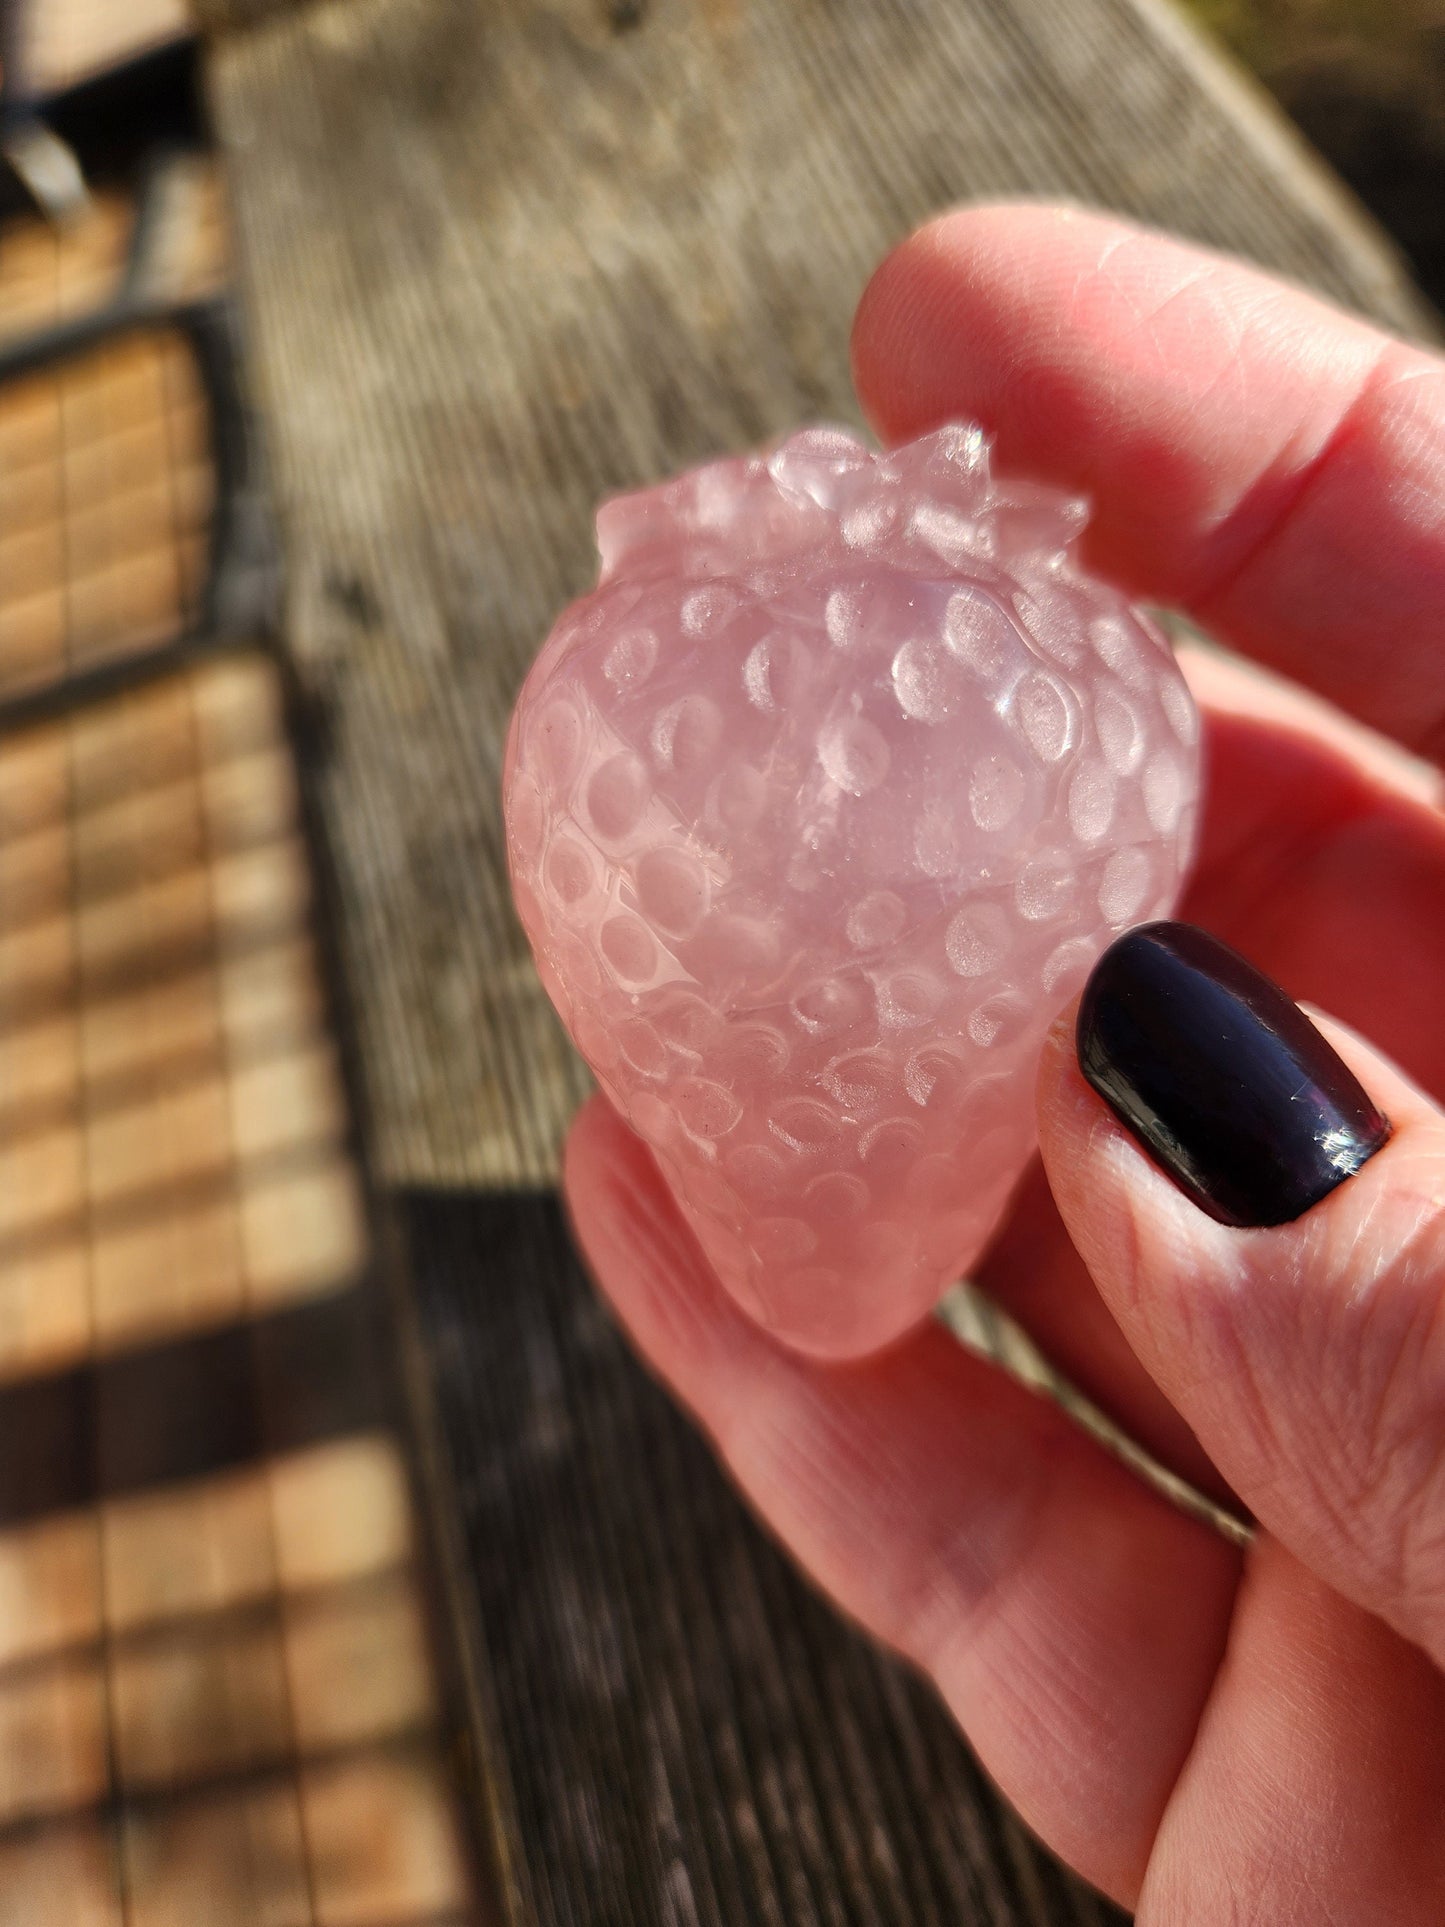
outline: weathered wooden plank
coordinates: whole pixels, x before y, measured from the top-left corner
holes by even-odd
[[[557,607],[591,578],[591,509],[597,495],[816,416],[853,417],[845,344],[854,298],[882,249],[933,208],[968,195],[1063,194],[1121,208],[1255,257],[1403,329],[1424,325],[1391,257],[1273,114],[1156,0],[445,0],[332,0],[218,39],[209,65],[215,113],[229,152],[258,386],[270,429],[286,536],[290,642],[332,729],[325,788],[348,913],[343,939],[358,1000],[381,1166],[392,1179],[504,1185],[545,1179],[583,1079],[536,987],[506,898],[497,791],[509,698]]]
[[[487,1667],[491,1788],[511,1850],[502,1854],[511,1919],[531,1927],[1060,1927],[1111,1927],[1121,1916],[1065,1874],[1029,1836],[989,1784],[928,1688],[838,1621],[749,1520],[702,1442],[633,1363],[571,1255],[552,1197],[412,1191],[402,1200],[420,1307],[432,1344],[438,1407]]]
[[[253,27],[262,21],[309,4],[311,0],[190,0],[190,14],[202,32],[215,34]]]

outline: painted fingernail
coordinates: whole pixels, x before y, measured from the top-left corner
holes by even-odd
[[[1097,963],[1082,995],[1077,1028],[1078,1058],[1084,1075],[1156,1161],[1195,1203],[1223,1224],[1257,1227],[1285,1223],[1302,1214],[1360,1168],[1388,1139],[1391,1128],[1342,1059],[1282,989],[1225,944],[1188,923],[1162,922],[1139,927],[1118,939]]]

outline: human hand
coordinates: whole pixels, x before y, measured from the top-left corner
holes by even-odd
[[[1407,769],[1308,698],[1203,654],[1187,665],[1205,712],[1208,795],[1200,861],[1182,914],[1216,932],[1302,997],[1395,1131],[1387,1145],[1301,1218],[1273,1229],[1228,1229],[1191,1203],[1080,1076],[1070,1011],[1053,1030],[1039,1078],[1044,1179],[1035,1173],[978,1278],[1096,1400],[1169,1466],[1255,1515],[1261,1529],[1245,1554],[1147,1488],[1058,1412],[930,1326],[857,1364],[825,1367],[791,1352],[731,1304],[707,1267],[645,1150],[599,1099],[583,1110],[567,1148],[567,1200],[591,1267],[645,1356],[696,1415],[754,1505],[845,1610],[928,1672],[1004,1792],[1059,1854],[1146,1922],[1401,1925],[1441,1919],[1445,1893],[1445,1117],[1427,1094],[1445,1095],[1445,824],[1438,782]],[[1425,756],[1445,757],[1445,365],[1241,266],[1088,214],[1031,207],[967,210],[932,224],[885,261],[862,300],[853,342],[859,394],[882,435],[894,440],[967,415],[994,433],[999,463],[1092,495],[1086,559],[1136,594],[1185,608],[1213,632]]]

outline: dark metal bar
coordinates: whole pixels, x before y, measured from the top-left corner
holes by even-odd
[[[199,655],[231,647],[235,639],[213,634],[203,625],[197,625],[165,643],[67,674],[66,676],[0,700],[0,737],[11,735],[93,704],[144,686],[185,666]]]
[[[0,698],[0,736],[52,718],[76,706],[118,694],[177,669],[202,652],[240,639],[247,626],[234,624],[229,592],[236,569],[255,559],[246,554],[237,509],[241,492],[254,482],[250,435],[237,377],[231,307],[225,296],[168,304],[132,300],[123,286],[116,300],[102,309],[68,320],[0,348],[0,385],[68,362],[131,334],[170,331],[188,340],[208,405],[211,452],[215,483],[206,580],[196,621],[174,639],[130,656],[80,669],[39,687]]]

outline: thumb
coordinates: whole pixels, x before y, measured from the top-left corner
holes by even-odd
[[[1051,1033],[1041,1073],[1040,1124],[1044,1163],[1067,1229],[1134,1350],[1258,1521],[1322,1579],[1445,1662],[1445,1116],[1402,1074],[1352,1034],[1322,1018],[1318,1028],[1271,982],[1217,940],[1185,924],[1153,924],[1121,937],[1094,969],[1074,1021],[1062,1018]]]

